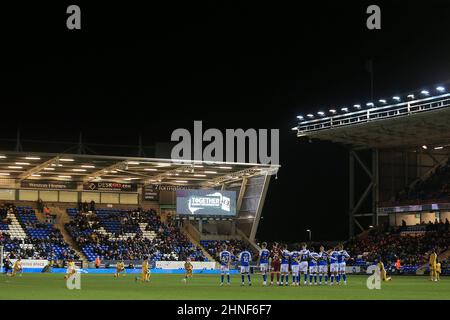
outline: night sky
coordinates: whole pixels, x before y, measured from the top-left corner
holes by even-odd
[[[280,169],[277,180],[272,179],[258,235],[259,239],[294,241],[307,239],[306,228],[312,229],[314,240],[347,239],[348,153],[343,147],[326,143],[300,141],[290,129],[296,125],[297,114],[370,101],[370,78],[365,66],[367,59],[373,59],[375,100],[445,83],[450,79],[450,3],[446,1],[390,1],[358,1],[296,1],[296,6],[275,2],[201,1],[167,2],[142,7],[141,2],[99,2],[75,1],[51,4],[2,5],[0,21],[1,50],[0,75],[3,81],[0,91],[1,120],[0,131],[0,149],[11,149],[12,144],[5,139],[13,139],[19,126],[24,139],[36,139],[76,141],[81,130],[86,142],[106,144],[135,144],[140,133],[146,146],[169,141],[171,132],[180,127],[191,129],[195,120],[202,120],[205,128],[280,128]],[[82,11],[82,31],[66,30],[66,6],[79,3]],[[381,6],[381,30],[366,29],[366,8],[370,3]]]

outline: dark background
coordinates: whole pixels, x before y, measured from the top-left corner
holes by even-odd
[[[306,229],[311,227],[315,241],[345,239],[347,235],[348,167],[346,150],[340,146],[299,140],[290,129],[296,125],[296,114],[370,101],[370,78],[364,64],[373,58],[375,99],[389,97],[444,83],[450,78],[450,3],[446,1],[390,1],[297,1],[293,4],[273,2],[196,1],[152,3],[144,7],[142,2],[85,1],[2,4],[0,19],[0,75],[3,83],[0,87],[0,149],[11,149],[18,127],[23,138],[59,141],[76,141],[81,130],[85,142],[105,144],[136,144],[140,133],[146,146],[168,141],[174,128],[192,128],[194,120],[202,120],[205,128],[280,128],[280,159],[282,167],[270,186],[258,235],[259,239],[297,241],[307,238]],[[82,11],[82,31],[66,30],[66,9],[69,4],[79,4]],[[366,28],[366,7],[374,3],[381,7],[382,29],[373,31]],[[33,149],[24,142],[25,151]],[[59,145],[48,145],[49,150]]]

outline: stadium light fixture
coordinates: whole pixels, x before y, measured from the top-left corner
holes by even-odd
[[[95,166],[93,165],[83,165],[80,167],[85,168],[95,168]]]
[[[320,111],[316,113],[320,116],[324,116],[326,114],[322,111]]]
[[[217,168],[222,169],[230,170],[234,168],[233,167],[227,166],[220,166]]]
[[[309,229],[307,229],[306,232],[308,232],[309,236],[309,241],[311,241],[312,237],[312,231]]]
[[[422,147],[425,151],[426,150],[428,149],[427,145],[422,145]]]
[[[26,162],[15,162],[16,165],[30,165],[30,163]]]
[[[73,162],[76,160],[69,158],[60,158],[59,161],[66,162]]]
[[[374,103],[370,102],[369,102],[365,104],[367,105],[366,106],[370,107],[374,107]]]
[[[185,180],[175,180],[175,182],[180,183],[186,183],[189,181]]]
[[[429,91],[427,90],[422,90],[420,93],[423,95],[428,96],[429,95]]]
[[[393,96],[392,99],[396,101],[400,101],[402,99],[398,96]]]
[[[444,92],[445,90],[446,89],[442,86],[438,86],[437,88],[436,86],[436,90],[439,92]]]
[[[204,174],[195,174],[192,176],[197,177],[206,177],[206,175]]]
[[[27,160],[39,160],[42,158],[35,156],[28,156],[24,158]]]
[[[370,230],[372,227],[373,229],[373,225],[369,225]]]
[[[30,176],[35,177],[41,177],[41,175],[39,174],[33,174]]]
[[[140,163],[136,161],[128,161],[127,164],[130,165],[139,165]]]
[[[0,155],[0,159],[4,159],[7,158],[5,155]]]
[[[8,166],[9,169],[23,169],[23,167],[21,166]]]
[[[301,115],[299,115],[296,117],[300,120],[303,120],[305,118]]]
[[[406,97],[410,99],[414,99],[415,98],[414,94],[410,94]]]
[[[59,175],[58,178],[70,178],[73,176],[65,175]]]
[[[59,167],[63,167],[63,165],[61,164],[51,164],[52,167],[56,167],[55,166]]]
[[[353,107],[359,110],[360,108],[361,110],[361,105],[360,104],[357,104],[353,105]]]
[[[82,169],[74,168],[76,169],[72,169],[72,171],[77,172],[85,172],[88,170],[84,169]]]
[[[204,171],[204,174],[217,174],[217,171]]]
[[[312,114],[307,114],[308,119],[309,118],[313,118],[315,116]]]
[[[346,112],[348,112],[348,108],[347,107],[343,107],[342,109],[341,107],[341,111]]]
[[[158,169],[154,168],[145,168],[144,171],[158,171]]]
[[[0,176],[9,176],[10,174],[11,173],[1,172],[0,171]]]
[[[434,150],[441,150],[445,147],[441,146],[436,146],[438,147],[434,147]]]
[[[385,104],[388,102],[384,99],[379,99],[379,102]]]
[[[329,112],[333,114],[335,114],[337,112],[336,109],[330,109]]]
[[[45,168],[42,170],[51,171],[55,171],[55,168],[53,168],[47,167],[49,168]]]
[[[292,131],[294,131],[298,130],[298,127],[295,127],[291,128]]]

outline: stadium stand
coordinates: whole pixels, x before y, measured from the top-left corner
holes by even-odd
[[[193,245],[177,227],[164,224],[154,210],[144,210],[139,208],[134,210],[102,209],[98,209],[94,212],[83,212],[75,208],[70,208],[66,210],[72,220],[66,225],[66,229],[75,241],[89,261],[94,261],[98,255],[103,260],[139,260],[147,256],[151,261],[162,260],[175,261],[184,260],[188,257],[195,261],[202,261],[206,260],[200,248]]]
[[[444,164],[439,166],[434,171],[427,179],[418,181],[411,189],[405,189],[399,192],[397,196],[396,201],[398,204],[421,203],[421,204],[429,202],[450,202],[450,159]]]
[[[400,271],[403,273],[414,274],[419,267],[427,262],[427,258],[430,251],[435,248],[438,254],[443,252],[449,249],[450,241],[450,233],[448,228],[448,224],[440,223],[433,224],[429,223],[423,231],[410,231],[405,227],[381,227],[372,229],[365,237],[356,237],[347,242],[345,246],[352,256],[355,265],[368,265],[381,258],[388,267],[395,265],[397,258],[400,259],[402,267]]]
[[[50,224],[39,222],[33,209],[28,206],[15,206],[12,204],[4,204],[0,209],[1,214],[0,233],[0,245],[4,245],[5,252],[12,257],[19,256],[23,258],[35,259],[64,260],[71,258],[78,259],[77,254],[64,242],[63,237],[59,230],[55,228]]]
[[[227,249],[232,255],[233,259],[236,259],[240,252],[246,249],[250,250],[249,246],[245,242],[241,240],[201,240],[200,243],[211,256],[217,261],[219,261],[219,254],[222,250],[223,244],[227,244]]]

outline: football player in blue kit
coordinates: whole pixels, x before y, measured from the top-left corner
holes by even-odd
[[[307,248],[307,247],[306,243],[302,243],[301,246],[302,249],[300,251],[300,262],[299,269],[300,273],[304,275],[304,285],[308,284],[307,283],[308,271],[309,260],[310,256],[310,252]]]
[[[270,252],[267,248],[267,244],[268,243],[264,242],[261,245],[261,249],[259,255],[258,264],[259,264],[263,279],[263,285],[266,286],[267,284],[267,273],[269,270],[269,266]]]
[[[290,252],[287,249],[287,245],[283,243],[281,254],[281,270],[280,268],[281,276],[281,280],[280,285],[283,286],[285,279],[285,285],[287,286],[289,281],[288,281],[290,256]]]
[[[230,285],[230,272],[231,254],[228,250],[227,252],[227,247],[224,243],[222,250],[219,255],[221,272],[221,281],[220,285],[223,287],[225,274],[227,275],[227,285]]]
[[[242,283],[241,285],[244,286],[245,284],[245,275],[247,275],[248,281],[248,285],[251,286],[250,264],[252,257],[251,253],[246,249],[244,249],[239,255],[238,259],[240,264]]]
[[[322,279],[324,276],[324,284],[327,285],[328,277],[328,259],[329,255],[328,254],[325,250],[324,245],[320,246],[320,251],[318,255],[318,267],[319,281],[319,285],[322,285]]]

